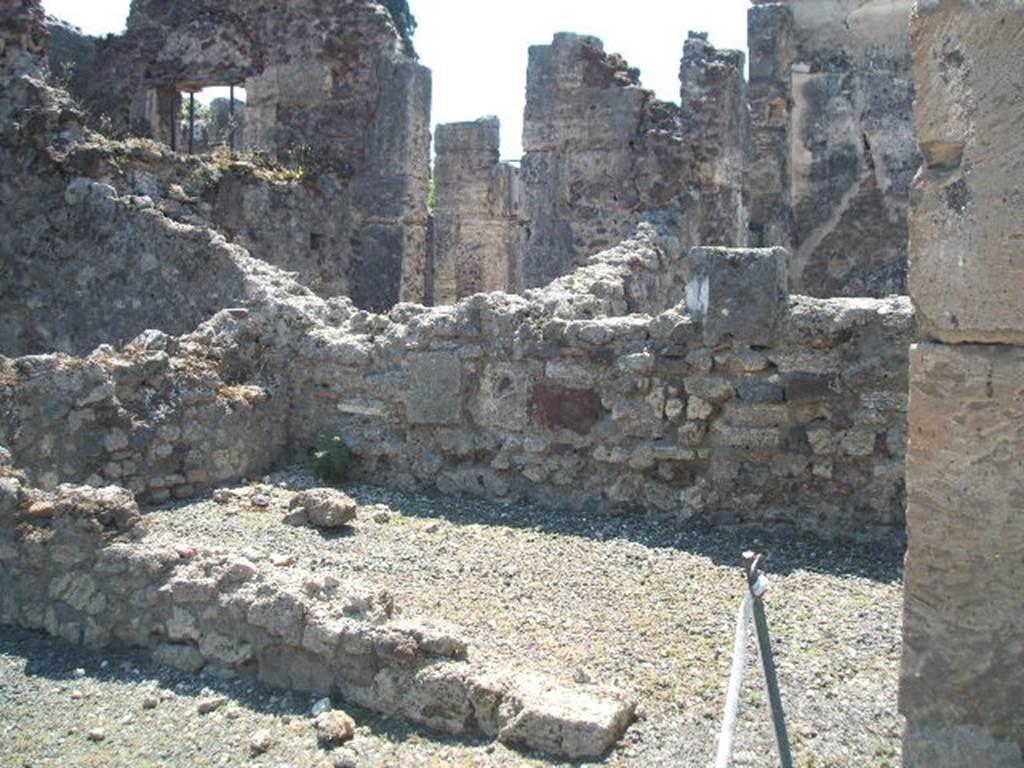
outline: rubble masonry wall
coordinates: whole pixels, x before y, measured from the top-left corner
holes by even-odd
[[[324,220],[338,222],[345,230],[336,236],[323,224],[306,232],[304,244],[263,234],[269,242],[259,256],[285,268],[302,270],[310,249],[335,273],[345,274],[345,281],[321,280],[317,287],[324,296],[347,293],[362,307],[381,311],[402,300],[424,301],[427,267],[427,195],[430,135],[430,71],[408,56],[385,8],[372,0],[340,4],[329,11],[313,0],[283,4],[266,1],[164,2],[134,0],[126,34],[70,45],[68,29],[54,26],[59,42],[50,59],[59,68],[67,59],[89,77],[68,83],[95,127],[104,115],[116,136],[150,137],[170,146],[181,110],[178,92],[213,85],[241,84],[247,89],[245,149],[263,151],[306,172],[308,186],[319,188]],[[74,51],[93,51],[96,57],[70,58]],[[235,218],[253,212],[241,206]]]

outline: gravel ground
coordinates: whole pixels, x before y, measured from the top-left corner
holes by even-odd
[[[603,764],[610,766],[706,766],[712,763],[731,658],[735,613],[746,584],[737,563],[744,548],[766,550],[772,579],[767,604],[796,765],[802,768],[900,766],[896,684],[900,646],[902,551],[897,541],[890,546],[828,545],[789,531],[745,528],[679,531],[652,518],[558,513],[534,507],[411,494],[363,486],[345,489],[365,507],[354,525],[340,534],[281,524],[293,490],[316,485],[308,474],[294,469],[204,500],[170,505],[147,513],[153,535],[286,557],[292,568],[339,575],[392,591],[401,613],[453,621],[464,628],[474,658],[617,685],[634,693],[641,703],[640,718]],[[360,727],[353,743],[330,754],[319,751],[309,716],[310,697],[279,693],[244,680],[183,677],[130,650],[95,655],[34,634],[0,629],[0,766],[190,765],[525,766],[561,764],[487,743],[467,743],[346,706]],[[735,766],[777,766],[756,654],[752,655],[742,698]],[[274,740],[267,753],[253,757],[248,743],[261,730]],[[198,702],[213,696],[227,698],[214,713],[199,715]],[[93,728],[105,730],[103,741],[88,740]],[[151,710],[155,691],[166,698]]]

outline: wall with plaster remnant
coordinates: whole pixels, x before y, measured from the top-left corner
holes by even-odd
[[[756,2],[749,12],[750,98],[754,155],[751,172],[751,225],[754,242],[791,248],[791,290],[817,296],[881,296],[906,293],[907,210],[911,181],[919,163],[911,123],[911,107],[914,96],[906,28],[912,0],[792,0],[780,3]]]

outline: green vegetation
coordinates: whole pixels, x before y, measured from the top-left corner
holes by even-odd
[[[322,439],[313,455],[311,467],[313,473],[321,481],[332,486],[340,486],[350,479],[355,467],[355,458],[344,441],[340,436],[336,435]]]
[[[395,25],[402,37],[406,53],[414,57],[418,57],[413,46],[412,39],[416,29],[417,23],[408,5],[408,0],[381,0],[382,4],[389,12]]]

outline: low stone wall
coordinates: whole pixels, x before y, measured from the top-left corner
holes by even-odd
[[[261,553],[200,550],[183,541],[170,544],[152,541],[129,493],[114,486],[100,489],[62,486],[56,494],[45,494],[23,487],[17,474],[0,471],[0,621],[47,631],[70,642],[97,646],[123,644],[152,648],[158,660],[194,672],[209,664],[257,675],[262,681],[283,688],[333,695],[455,734],[484,734],[508,743],[574,758],[599,756],[615,743],[632,720],[635,704],[620,692],[591,685],[566,684],[527,672],[484,668],[466,660],[467,646],[452,628],[393,618],[393,598],[329,576],[314,576],[275,566]]]
[[[36,357],[1,361],[0,437],[34,481],[51,488],[61,482],[122,483],[148,501],[188,495],[208,484],[259,473],[276,461],[300,458],[325,435],[339,435],[351,446],[368,480],[500,498],[530,499],[561,508],[606,507],[660,512],[681,519],[796,523],[826,536],[890,535],[902,522],[908,348],[914,319],[907,299],[814,299],[788,296],[783,250],[696,249],[682,256],[678,241],[649,228],[547,288],[519,296],[484,293],[443,309],[401,304],[386,316],[369,314],[340,299],[326,303],[288,283],[268,289],[252,310],[223,311],[188,337],[145,334],[120,354],[104,348],[87,358]],[[661,307],[657,314],[639,314],[638,307]]]
[[[663,252],[635,241],[578,272],[524,298],[498,294],[476,296],[447,309],[401,306],[386,317],[356,314],[341,327],[322,329],[299,344],[292,387],[292,435],[298,445],[326,432],[342,436],[362,461],[368,478],[409,486],[432,486],[451,493],[530,499],[562,508],[608,507],[659,511],[679,518],[718,521],[792,522],[825,535],[890,535],[902,523],[908,347],[913,333],[913,314],[906,298],[823,300],[788,296],[783,250],[696,249],[675,265],[675,276],[689,301],[654,315],[615,313],[629,304],[624,287],[645,284],[636,273],[617,272],[630,252],[637,263]]]

